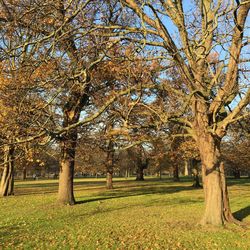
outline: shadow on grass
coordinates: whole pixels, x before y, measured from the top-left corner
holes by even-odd
[[[38,183],[37,184],[35,180],[33,182],[27,183],[19,183],[16,187],[15,185],[16,194],[19,195],[28,195],[43,194],[56,193],[58,190],[58,182],[49,183],[47,182],[42,183]],[[157,186],[162,185],[166,183],[170,183],[174,184],[174,182],[170,179],[164,179],[160,180],[156,178],[150,178],[142,182],[138,182],[134,180],[123,180],[119,179],[119,180],[114,179],[114,183],[116,190],[119,189],[136,188],[134,187],[141,188],[142,188],[146,186]],[[93,190],[104,189],[106,183],[105,179],[99,180],[87,180],[83,178],[81,179],[77,179],[74,183],[75,191],[89,190]]]
[[[43,194],[47,194],[56,193],[58,190],[58,182],[52,183],[35,183],[35,181],[32,183],[30,183],[26,184],[26,183],[15,186],[15,190],[17,191],[16,195],[28,195]],[[89,181],[86,181],[82,182],[76,182],[74,183],[74,187],[77,187],[77,191],[79,190],[83,190],[88,189],[92,190],[95,189],[99,189],[104,186],[105,186],[105,182],[104,181],[94,182]]]
[[[227,184],[228,186],[239,185],[250,185],[250,178],[243,177],[239,179],[231,178],[227,178]]]
[[[139,193],[144,194],[144,192],[154,192],[156,193],[162,188],[165,190],[160,192],[168,192],[166,190],[172,189],[175,190],[177,185],[178,186],[185,184],[181,187],[183,190],[196,189],[191,187],[190,188],[185,185],[186,183],[192,183],[192,177],[182,177],[180,182],[173,182],[172,177],[165,177],[161,179],[157,178],[147,178],[142,182],[138,182],[134,180],[118,179],[114,179],[115,191],[113,194],[116,198],[117,193],[121,193],[123,189],[129,197],[127,188],[131,188],[133,193],[135,189],[141,189],[135,192]],[[51,182],[53,183],[46,182],[42,183],[38,183],[34,180],[33,182],[25,183],[19,183],[15,187],[16,195],[28,195],[43,194],[56,193],[58,190],[58,182]],[[83,178],[77,178],[74,183],[75,191],[92,190],[105,189],[105,178],[97,180],[95,179],[92,180]],[[228,178],[228,186],[239,185],[245,186],[250,184],[250,179],[246,178],[236,179],[232,179]],[[168,184],[172,186],[168,187],[160,187],[168,183]],[[112,192],[106,192],[110,197]],[[121,195],[124,197],[125,193]],[[151,189],[153,191],[147,191]],[[105,200],[108,197],[104,197]]]
[[[58,182],[48,183],[44,182],[46,183],[35,183],[37,181],[32,182],[34,183],[28,183],[29,184],[23,183],[25,184],[20,184],[16,187],[21,188],[31,188],[29,187],[36,188],[45,188],[54,187],[58,187]],[[97,181],[99,182],[91,181],[84,181],[82,182],[74,182],[74,186],[85,185],[93,186],[94,185],[104,185],[105,181]]]
[[[248,206],[246,207],[241,209],[233,213],[234,217],[241,221],[242,220],[248,216],[250,215],[250,206]]]
[[[104,193],[99,193],[99,197],[91,198],[81,197],[85,199],[83,200],[77,201],[76,204],[80,204],[92,202],[107,200],[120,198],[124,198],[129,197],[146,195],[159,194],[170,194],[180,192],[182,191],[197,190],[196,188],[184,186],[180,186],[162,187],[155,187],[149,186],[151,187],[144,187],[134,188],[131,190],[118,190],[114,189],[113,191],[109,191]]]

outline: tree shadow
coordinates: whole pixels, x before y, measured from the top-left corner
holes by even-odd
[[[237,179],[229,177],[225,180],[227,180],[227,184],[228,186],[239,185],[250,185],[250,178],[244,177],[239,178],[241,179]]]
[[[249,216],[250,214],[250,206],[248,206],[246,207],[241,209],[233,213],[234,217],[241,221],[245,218]]]
[[[15,187],[15,194],[16,196],[23,195],[46,194],[52,193],[56,193],[58,190],[58,182],[54,182],[50,183],[46,182],[42,182],[36,183],[35,179],[33,182],[25,183],[19,183]],[[161,185],[167,182],[171,183],[171,179],[168,179],[160,180],[156,178],[150,178],[152,179],[147,179],[143,182],[138,183],[137,181],[133,180],[125,180],[119,179],[121,180],[114,179],[115,190],[116,189],[138,188],[142,188],[149,185],[153,185],[156,186]],[[96,181],[95,179],[91,180],[87,180],[83,178],[76,179],[74,183],[75,191],[105,189],[105,185],[106,183],[105,179]]]
[[[129,197],[146,195],[159,194],[166,194],[177,193],[183,191],[193,190],[197,190],[198,189],[192,187],[186,186],[180,186],[162,187],[154,187],[150,186],[152,187],[141,187],[128,190],[117,190],[115,189],[111,191],[100,193],[98,195],[99,197],[92,198],[84,197],[80,197],[80,199],[83,198],[83,200],[80,200],[75,203],[78,204],[82,204],[92,202],[96,202],[96,201],[100,202],[104,200],[108,200],[112,199],[123,198]]]

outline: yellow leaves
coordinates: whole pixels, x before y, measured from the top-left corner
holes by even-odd
[[[33,156],[33,151],[30,147],[30,149],[28,149],[27,154],[27,161],[32,162],[34,161]]]

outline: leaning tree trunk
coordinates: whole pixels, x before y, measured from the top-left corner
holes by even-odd
[[[2,175],[0,187],[0,196],[5,196],[14,195],[14,147],[12,146],[7,145],[4,149],[4,169]]]
[[[73,190],[74,167],[75,159],[76,144],[77,136],[77,132],[78,131],[74,130],[70,132],[68,132],[62,137],[61,142],[61,150],[59,180],[58,202],[64,204],[68,204],[72,205],[75,204],[75,200]]]
[[[198,145],[201,157],[202,163],[202,169],[203,185],[205,197],[205,212],[201,222],[203,224],[222,225],[226,222],[236,222],[230,210],[226,181],[225,177],[223,164],[220,159],[220,139],[215,137],[210,134],[207,134],[199,137]]]

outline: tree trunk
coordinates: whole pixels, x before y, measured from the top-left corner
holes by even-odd
[[[114,160],[114,145],[112,141],[113,140],[109,140],[108,142],[107,149],[106,167],[106,188],[109,189],[113,189],[113,178]]]
[[[126,169],[125,172],[125,176],[124,176],[127,180],[128,176],[128,169]]]
[[[191,159],[191,162],[190,160],[192,167],[193,183],[192,187],[199,188],[203,187],[200,185],[199,176],[199,169],[198,162],[200,162],[195,159]]]
[[[205,212],[203,218],[201,222],[203,224],[222,225],[226,222],[236,222],[230,210],[229,201],[226,182],[224,172],[224,166],[220,159],[220,139],[213,137],[210,133],[205,135],[199,137],[198,144],[202,162],[202,169],[203,185],[205,197]]]
[[[60,141],[61,149],[60,162],[59,181],[58,202],[62,204],[68,204],[72,205],[75,204],[75,200],[73,190],[74,169],[75,161],[75,156],[77,141],[78,132],[77,134],[77,128],[72,128],[67,131],[61,136]],[[82,85],[82,84],[76,81],[63,108],[63,127],[66,128],[78,122],[80,117],[80,114],[83,108],[88,102],[88,96],[85,92],[86,90]]]
[[[22,180],[26,180],[27,176],[27,172],[26,167],[23,167],[22,174]]]
[[[58,202],[62,204],[68,204],[72,205],[75,204],[75,200],[73,190],[74,167],[76,145],[77,133],[77,132],[78,131],[74,130],[69,133],[69,132],[65,135],[63,137],[61,143],[61,155],[60,164],[59,181]]]
[[[228,222],[232,222],[236,224],[244,224],[242,223],[236,219],[234,217],[231,211],[229,203],[229,199],[227,187],[226,182],[225,171],[224,166],[224,162],[221,162],[220,167],[220,172],[222,188],[222,192],[224,199],[223,198],[224,215],[226,221]]]
[[[106,188],[109,189],[113,189],[113,171],[107,171],[106,178]]]
[[[198,169],[193,169],[193,185],[192,186],[196,188],[201,188],[202,186],[200,184],[199,178],[199,174]]]
[[[239,169],[235,169],[234,168],[233,173],[235,179],[240,179],[241,175],[240,177],[240,170]]]
[[[14,147],[12,146],[7,145],[4,149],[4,169],[2,175],[0,187],[0,196],[5,196],[14,195]]]
[[[136,175],[136,181],[144,181],[144,170],[143,172],[144,169],[142,164],[138,164],[137,166]]]
[[[179,168],[177,164],[174,165],[173,174],[173,181],[178,182],[180,181],[179,174]]]
[[[185,160],[184,165],[184,176],[189,176],[189,160]]]

